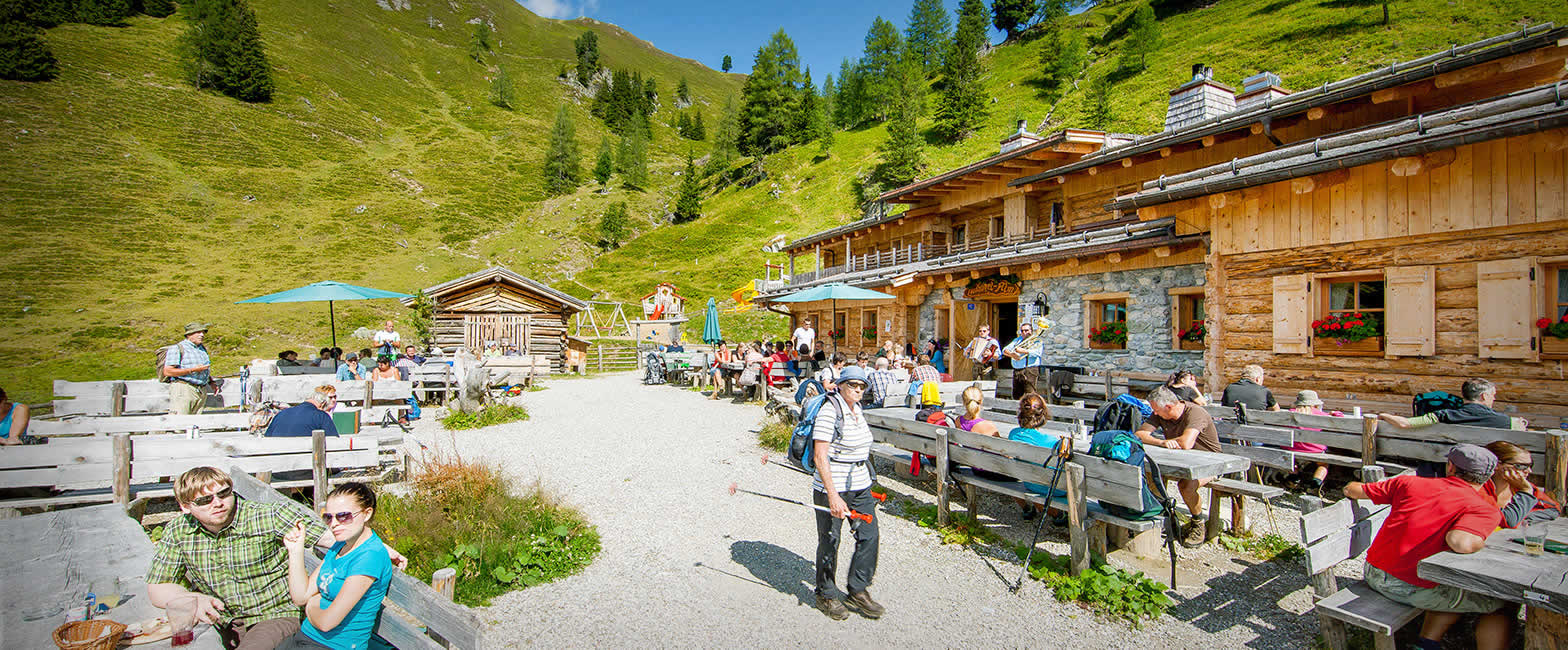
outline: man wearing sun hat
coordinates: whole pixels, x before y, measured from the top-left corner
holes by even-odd
[[[208,394],[212,392],[211,359],[204,345],[205,335],[210,326],[201,322],[191,322],[184,327],[184,340],[166,349],[159,378],[169,384],[169,414],[196,414],[202,412]]]
[[[1473,444],[1458,444],[1447,453],[1446,477],[1427,478],[1408,474],[1371,484],[1352,482],[1344,488],[1345,496],[1390,505],[1390,512],[1367,552],[1365,579],[1369,586],[1392,600],[1426,610],[1417,647],[1427,649],[1441,648],[1440,642],[1447,629],[1465,613],[1482,614],[1474,627],[1478,648],[1507,648],[1514,614],[1507,601],[1426,580],[1416,575],[1419,562],[1442,551],[1470,554],[1485,548],[1485,540],[1502,522],[1499,508],[1480,494],[1499,463],[1493,452]]]

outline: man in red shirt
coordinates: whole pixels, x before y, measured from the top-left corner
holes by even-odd
[[[1482,614],[1475,627],[1477,645],[1481,650],[1508,648],[1515,608],[1507,601],[1424,580],[1417,576],[1418,562],[1440,552],[1475,553],[1484,547],[1486,537],[1499,526],[1502,517],[1495,503],[1489,502],[1479,492],[1497,468],[1498,460],[1490,451],[1476,445],[1460,444],[1449,450],[1446,477],[1428,478],[1406,475],[1370,484],[1352,482],[1344,488],[1345,496],[1390,505],[1390,512],[1367,553],[1365,582],[1388,598],[1425,610],[1419,648],[1437,650],[1445,631],[1465,613]]]

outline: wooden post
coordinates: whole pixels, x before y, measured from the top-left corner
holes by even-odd
[[[129,490],[131,474],[131,446],[129,433],[118,433],[113,436],[113,446],[112,457],[114,468],[112,491],[114,502],[123,506],[127,505],[130,501]],[[116,384],[121,389],[123,393],[123,384]]]
[[[450,567],[446,567],[435,571],[432,576],[431,583],[432,588],[447,599],[452,600],[455,596],[456,569]]]
[[[599,372],[603,373],[605,371],[604,356],[604,350],[602,345],[596,345],[597,354],[598,360]]]
[[[1113,377],[1108,369],[1105,373],[1104,378],[1105,401],[1109,402],[1114,399],[1113,386]]]
[[[949,457],[948,434],[945,428],[937,431],[937,444],[938,444],[936,465],[937,485],[937,524],[939,528],[949,525],[949,478],[948,469]]]
[[[122,415],[125,403],[126,387],[123,382],[116,382],[111,385],[110,389],[109,412],[110,416],[118,417]]]
[[[365,393],[363,403],[363,407],[367,412],[372,406],[373,402],[374,382],[368,380],[364,382],[365,384]]]
[[[1346,629],[1343,621],[1320,614],[1318,616],[1321,633],[1326,646],[1331,650],[1344,650],[1346,646]],[[1313,601],[1315,602],[1339,591],[1333,570],[1326,570],[1309,577],[1314,591]],[[1302,513],[1307,514],[1322,509],[1322,502],[1320,498],[1308,495],[1302,495]]]
[[[1085,470],[1082,465],[1075,463],[1068,463],[1066,467],[1068,475],[1066,492],[1071,558],[1069,568],[1070,575],[1075,576],[1090,568],[1090,562],[1086,524],[1088,519]]]
[[[1211,487],[1208,488],[1209,498],[1207,517],[1205,524],[1205,541],[1212,540],[1220,535],[1222,528],[1222,523],[1220,517],[1220,502],[1223,496]]]
[[[270,484],[272,477],[272,472],[268,471],[260,472],[255,474],[255,478],[259,481],[265,484]]]
[[[325,432],[321,429],[312,430],[312,465],[314,496],[317,511],[325,507],[325,503],[327,488],[327,475],[325,441]]]
[[[1364,414],[1363,419],[1362,446],[1362,459],[1363,467],[1377,465],[1377,439],[1378,419],[1375,414]]]
[[[1561,504],[1568,495],[1568,469],[1568,431],[1558,430],[1552,430],[1546,434],[1546,465],[1544,483],[1548,492]]]

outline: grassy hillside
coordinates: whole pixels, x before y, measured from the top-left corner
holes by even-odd
[[[254,0],[278,88],[271,104],[249,105],[184,84],[172,49],[184,20],[136,17],[123,29],[70,24],[47,31],[46,39],[60,61],[61,77],[46,83],[0,82],[0,117],[8,143],[0,154],[0,225],[14,236],[3,255],[9,286],[0,295],[6,326],[0,346],[0,386],[31,400],[45,398],[49,380],[147,376],[154,347],[176,337],[180,325],[191,320],[211,320],[220,371],[287,347],[304,351],[328,343],[326,305],[233,305],[236,300],[327,279],[411,292],[494,262],[555,281],[592,259],[582,234],[600,212],[583,194],[543,202],[539,172],[551,123],[561,102],[572,101],[587,166],[606,131],[555,77],[576,59],[571,41],[588,28],[598,31],[605,65],[633,67],[657,79],[664,109],[655,117],[654,191],[626,196],[621,190],[594,200],[629,199],[638,215],[657,207],[685,148],[664,122],[682,76],[711,122],[742,80],[665,53],[611,25],[541,19],[510,0],[417,1],[411,11],[388,11],[371,1]],[[365,342],[343,339],[357,327],[406,311],[394,301],[338,304],[339,344],[356,349]],[[488,104],[489,78],[508,65],[523,101],[514,113]],[[466,55],[473,19],[494,23],[493,49],[482,66]]]
[[[853,180],[876,164],[882,126],[838,134],[831,156],[819,159],[815,143],[768,157],[761,184],[715,192],[697,222],[655,227],[670,202],[686,143],[668,127],[676,82],[684,75],[710,126],[743,80],[661,52],[612,25],[539,19],[510,0],[414,0],[411,11],[384,11],[372,0],[253,0],[275,69],[277,92],[271,104],[249,105],[191,88],[181,80],[171,49],[183,20],[135,18],[123,29],[69,25],[49,30],[46,37],[60,61],[61,78],[45,83],[0,82],[0,119],[9,146],[0,151],[0,225],[14,235],[2,258],[11,282],[0,294],[6,325],[0,345],[0,386],[28,401],[47,399],[49,380],[147,377],[154,346],[174,339],[184,321],[217,322],[210,338],[221,372],[287,347],[304,351],[327,343],[325,305],[233,305],[236,300],[327,278],[408,292],[496,262],[578,294],[633,300],[661,280],[675,281],[696,308],[761,274],[764,242],[776,235],[799,236],[854,219]],[[1227,85],[1263,68],[1280,74],[1288,87],[1302,88],[1541,21],[1568,22],[1568,5],[1517,0],[1395,1],[1392,26],[1382,27],[1380,3],[1366,0],[1224,0],[1186,11],[1174,0],[1159,3],[1164,40],[1141,73],[1114,73],[1131,0],[1108,0],[1071,20],[1091,34],[1091,78],[1113,75],[1114,130],[1141,134],[1160,128],[1168,90],[1186,79],[1191,63],[1207,62]],[[538,173],[551,118],[569,93],[555,75],[573,60],[572,40],[585,29],[597,30],[606,65],[636,68],[657,77],[664,106],[656,116],[654,188],[646,193],[582,191],[543,201]],[[927,148],[928,174],[986,157],[1018,118],[1053,119],[1051,129],[1083,125],[1083,90],[1049,94],[1038,85],[1038,42],[1004,44],[989,54],[990,116],[978,135],[960,144]],[[610,201],[629,200],[641,237],[601,256],[590,246],[598,217]],[[406,310],[386,302],[338,304],[340,345],[360,347],[347,333]],[[509,66],[524,104],[511,113],[488,105],[485,94],[496,64]],[[730,337],[781,336],[782,318],[756,312],[722,320]],[[466,57],[472,19],[493,21],[495,50],[482,66]],[[580,104],[573,104],[586,163],[590,163],[605,130]]]
[[[1351,76],[1381,66],[1545,21],[1568,22],[1568,5],[1514,0],[1436,0],[1394,3],[1390,26],[1382,26],[1381,2],[1365,0],[1220,0],[1202,8],[1183,11],[1162,6],[1201,3],[1159,2],[1163,42],[1140,73],[1117,71],[1117,59],[1126,34],[1123,23],[1138,3],[1130,0],[1106,0],[1070,21],[1088,33],[1093,62],[1078,87],[1052,92],[1040,86],[1039,40],[1005,44],[988,54],[987,90],[993,99],[986,124],[977,135],[957,145],[927,147],[928,176],[996,154],[998,139],[1014,130],[1018,119],[1028,118],[1032,129],[1050,114],[1049,130],[1086,126],[1084,98],[1090,78],[1112,78],[1113,132],[1152,133],[1162,129],[1169,90],[1190,78],[1190,65],[1202,62],[1214,67],[1217,80],[1239,89],[1243,78],[1263,69],[1278,73],[1289,88],[1300,89]],[[768,180],[750,189],[722,191],[707,201],[705,217],[693,223],[659,229],[599,260],[577,280],[610,293],[627,294],[663,278],[673,278],[688,296],[724,296],[748,279],[761,276],[763,262],[787,263],[787,256],[762,254],[759,247],[779,233],[792,239],[859,218],[851,190],[854,177],[875,167],[886,128],[878,126],[837,135],[831,157],[819,160],[815,143],[767,158]],[[785,332],[781,318],[725,319],[723,328],[751,338],[770,332],[774,338]]]

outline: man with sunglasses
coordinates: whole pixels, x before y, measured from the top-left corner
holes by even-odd
[[[167,523],[146,576],[150,604],[166,609],[170,601],[187,596],[195,597],[198,621],[213,624],[223,640],[224,647],[233,650],[271,649],[294,634],[300,626],[301,610],[289,598],[287,579],[287,551],[281,539],[303,519],[308,536],[318,546],[328,547],[335,541],[321,521],[300,517],[290,504],[266,504],[236,499],[231,477],[214,467],[196,467],[178,477],[173,488],[183,516]],[[387,552],[396,566],[404,566],[407,561],[389,547]]]

